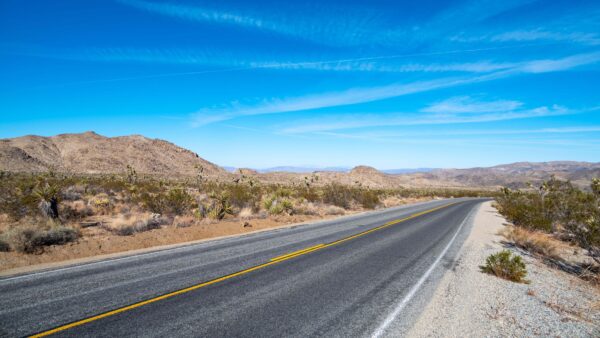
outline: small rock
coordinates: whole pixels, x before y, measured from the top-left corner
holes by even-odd
[[[252,227],[252,225],[248,222],[247,221],[243,223],[243,227]]]

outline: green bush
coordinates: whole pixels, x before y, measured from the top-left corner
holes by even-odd
[[[570,238],[583,248],[587,250],[589,255],[600,264],[600,195],[597,191],[600,187],[600,183],[597,179],[592,180],[591,191],[587,192],[576,188],[569,182],[551,178],[540,186],[536,192],[528,191],[513,191],[505,187],[496,199],[499,212],[516,225],[521,227],[553,233],[558,233],[565,238]]]
[[[167,193],[161,192],[155,193],[143,191],[137,199],[148,210],[154,213],[165,214],[181,215],[192,209],[194,206],[194,199],[184,188],[171,188]]]
[[[481,270],[486,273],[492,274],[498,277],[516,282],[522,282],[526,283],[525,277],[527,273],[525,264],[520,256],[514,255],[508,250],[505,250],[491,255],[486,258],[486,265],[481,266]]]

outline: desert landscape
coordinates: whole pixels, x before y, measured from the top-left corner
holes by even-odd
[[[0,337],[391,337],[600,337],[600,33],[600,1],[512,1],[442,0],[414,1],[134,0],[38,1],[0,0]]]

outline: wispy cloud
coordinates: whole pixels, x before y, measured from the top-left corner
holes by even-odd
[[[320,118],[318,121],[296,122],[294,126],[282,129],[281,133],[292,134],[321,132],[350,129],[377,127],[400,126],[431,125],[469,123],[477,123],[520,119],[563,115],[575,113],[573,111],[561,106],[556,105],[549,107],[544,106],[531,109],[527,109],[515,111],[495,112],[491,112],[475,114],[466,113],[434,113],[436,114],[395,113],[382,115],[364,114],[344,114]]]
[[[374,14],[363,11],[359,12],[346,8],[343,16],[337,16],[335,9],[329,9],[323,6],[312,8],[305,14],[302,9],[288,13],[280,11],[272,15],[268,15],[269,11],[263,9],[259,12],[233,10],[226,8],[212,8],[204,6],[191,6],[168,2],[156,2],[141,0],[116,0],[121,3],[144,11],[195,22],[212,23],[252,29],[296,38],[315,42],[336,45],[353,45],[368,42],[370,36],[372,41],[374,34],[380,28],[372,25],[377,24],[373,18]]]
[[[491,41],[503,42],[512,41],[521,42],[544,41],[569,42],[590,45],[600,45],[600,37],[597,33],[579,32],[563,32],[549,31],[541,29],[536,29],[534,30],[519,30],[506,32],[494,35],[488,38]]]
[[[443,136],[442,140],[449,140],[446,136],[456,136],[460,137],[471,136],[487,136],[494,135],[498,136],[511,135],[540,135],[589,133],[600,133],[600,126],[575,126],[573,127],[543,128],[533,129],[516,129],[506,130],[498,129],[462,130],[442,131],[436,130],[435,132],[429,131],[409,132],[411,131],[388,131],[384,130],[343,132],[337,131],[320,131],[311,133],[314,134],[339,138],[382,141],[395,140],[402,138],[408,138],[412,139],[419,138],[427,138]]]
[[[424,108],[420,111],[430,113],[481,113],[500,112],[513,111],[523,105],[522,102],[510,100],[501,100],[482,102],[474,99],[468,96],[461,96],[447,99]]]
[[[167,64],[188,65],[213,66],[246,69],[306,70],[345,72],[412,73],[416,72],[431,73],[454,72],[483,73],[508,69],[515,67],[519,63],[509,62],[497,62],[490,60],[482,60],[470,62],[436,63],[399,62],[398,59],[421,56],[444,54],[445,52],[434,53],[410,54],[338,59],[304,60],[299,61],[282,56],[273,61],[273,55],[262,55],[258,53],[249,54],[238,51],[228,51],[213,49],[196,49],[174,48],[163,49],[149,48],[132,48],[115,47],[111,48],[89,48],[81,50],[67,50],[52,52],[32,52],[24,54],[50,57],[63,59],[107,62]],[[461,51],[448,51],[447,53],[457,53]],[[474,50],[463,50],[463,52],[469,52]]]
[[[193,126],[199,126],[243,116],[274,114],[308,110],[328,107],[348,105],[369,102],[441,88],[452,86],[473,81],[473,79],[452,77],[437,80],[416,82],[405,84],[394,84],[380,87],[351,89],[340,92],[311,95],[296,98],[280,99],[274,99],[266,101],[250,106],[246,106],[236,102],[223,107],[215,107],[203,109],[193,114]]]
[[[509,69],[477,76],[463,77],[450,77],[427,81],[414,82],[367,88],[358,88],[337,92],[309,95],[301,97],[265,100],[251,105],[245,105],[237,102],[219,107],[204,108],[193,114],[193,125],[199,126],[243,116],[274,114],[308,110],[370,102],[380,100],[444,88],[499,79],[526,73],[540,73],[562,71],[600,61],[600,52],[575,55],[560,59],[550,60],[539,60],[522,63]]]

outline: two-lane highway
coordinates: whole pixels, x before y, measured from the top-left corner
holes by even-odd
[[[405,307],[416,299],[424,299],[419,286],[435,278],[435,270],[444,269],[439,260],[458,249],[470,228],[469,217],[483,199],[455,199],[421,203],[327,221],[213,241],[167,250],[8,278],[0,279],[0,336],[47,335],[88,336],[224,336],[271,337],[294,336],[369,336],[389,333]]]

